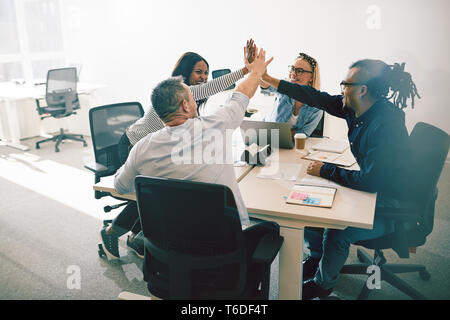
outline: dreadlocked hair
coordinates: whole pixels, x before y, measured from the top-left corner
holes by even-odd
[[[390,74],[392,95],[387,99],[393,98],[393,103],[398,107],[402,109],[407,107],[407,99],[411,97],[412,103],[412,108],[414,108],[415,95],[419,98],[421,97],[418,93],[417,88],[415,84],[412,80],[410,73],[404,71],[405,63],[400,64],[396,63],[391,67]]]
[[[359,81],[365,83],[372,96],[377,99],[386,97],[388,99],[392,99],[393,104],[400,109],[403,109],[407,107],[407,100],[411,99],[412,103],[411,108],[414,108],[415,97],[420,98],[415,84],[412,80],[410,73],[404,71],[405,63],[400,64],[388,65],[380,60],[365,59],[356,62],[351,65],[350,68],[357,67],[359,70],[358,77],[360,77]],[[391,90],[391,94],[389,97],[388,95]]]

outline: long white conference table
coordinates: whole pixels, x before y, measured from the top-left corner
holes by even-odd
[[[20,119],[17,110],[16,101],[27,99],[41,99],[45,98],[45,84],[37,85],[28,83],[24,84],[16,84],[12,82],[0,82],[0,108],[3,104],[5,110],[0,110],[0,115],[6,114],[8,130],[5,129],[0,118],[0,144],[6,145],[18,149],[26,151],[30,148],[20,143]],[[81,83],[77,83],[77,94],[89,94],[93,91],[106,86],[101,84],[87,83],[79,82]]]
[[[315,178],[306,174],[306,169],[310,161],[302,158],[307,152],[287,149],[274,150],[265,167],[246,166],[234,168],[244,202],[251,217],[278,222],[280,226],[281,234],[285,239],[279,254],[279,300],[301,300],[302,269],[304,228],[311,227],[342,229],[349,227],[372,229],[375,211],[376,194],[359,191],[336,185],[337,191],[333,204],[331,208],[314,207],[286,203],[286,197],[296,183],[302,182],[304,178],[313,179]],[[135,194],[121,195],[114,189],[113,178],[109,177],[94,185],[94,190],[109,192],[114,196],[132,200],[136,199]],[[305,150],[322,140],[318,138],[309,138]],[[296,178],[292,179],[291,175],[293,168],[296,172]],[[352,169],[358,169],[356,164]]]

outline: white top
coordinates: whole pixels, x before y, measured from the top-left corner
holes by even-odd
[[[240,217],[242,226],[249,225],[249,217],[239,189],[233,164],[231,136],[234,130],[239,127],[243,119],[249,100],[247,96],[235,91],[222,108],[210,115],[187,120],[184,124],[173,127],[166,127],[143,138],[132,148],[126,162],[116,173],[114,184],[115,189],[123,195],[134,191],[134,180],[137,175],[153,176],[227,185],[233,193]]]

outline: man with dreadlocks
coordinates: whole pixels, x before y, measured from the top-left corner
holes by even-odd
[[[310,106],[322,109],[333,115],[346,120],[348,127],[348,136],[351,150],[360,168],[359,171],[348,170],[329,163],[312,162],[307,169],[308,174],[325,178],[350,188],[370,192],[377,192],[376,208],[397,206],[408,177],[407,167],[410,151],[404,113],[402,109],[406,107],[407,99],[411,98],[414,107],[414,97],[419,96],[410,74],[404,71],[405,64],[388,65],[382,61],[365,59],[351,64],[345,80],[340,83],[342,95],[330,95],[308,86],[304,86],[277,79],[265,74],[263,80],[273,86],[281,93]],[[305,228],[305,243],[310,250],[310,255],[303,263],[303,299],[328,296],[338,281],[339,274],[348,256],[350,244],[364,240],[374,239],[394,231],[393,220],[377,217],[376,210],[373,229],[369,230],[349,227],[344,230]]]

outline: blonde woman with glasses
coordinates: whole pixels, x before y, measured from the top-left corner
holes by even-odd
[[[275,93],[276,95],[272,111],[265,116],[265,121],[274,122],[289,122],[292,126],[292,133],[303,133],[309,136],[315,130],[323,115],[323,111],[319,109],[312,107],[291,98],[286,95],[278,93],[276,89],[262,81],[261,87],[262,91],[271,92]],[[320,73],[319,66],[316,60],[310,56],[304,53],[300,53],[292,65],[288,65],[289,77],[289,81],[297,84],[310,86],[320,91]]]

